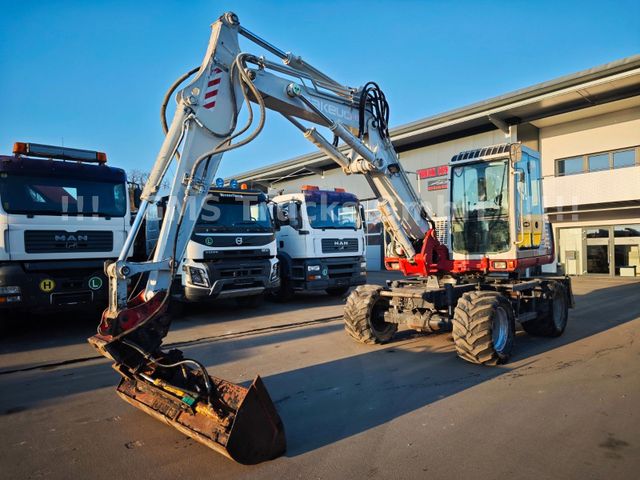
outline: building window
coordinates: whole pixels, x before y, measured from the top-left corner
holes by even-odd
[[[601,274],[632,277],[640,277],[640,224],[622,224],[616,225],[560,228],[556,248],[559,260],[565,273],[570,275],[593,274]]]
[[[607,153],[602,154],[590,155],[588,158],[588,171],[606,170],[610,168],[609,161],[609,154]]]
[[[557,161],[557,175],[561,176],[575,174],[583,172],[583,157],[573,157],[571,158],[563,159]]]
[[[556,160],[556,176],[561,176],[614,169],[640,165],[640,147],[633,147],[619,150],[604,152],[593,153],[580,156],[566,158]]]
[[[636,159],[635,150],[631,149],[627,150],[618,151],[613,153],[613,168],[620,168],[624,167],[633,166],[636,164]]]

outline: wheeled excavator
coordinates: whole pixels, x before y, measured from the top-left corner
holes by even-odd
[[[211,448],[240,463],[253,464],[280,456],[286,449],[284,426],[259,376],[248,388],[209,375],[202,363],[185,357],[181,351],[161,348],[171,324],[169,309],[170,287],[223,154],[248,143],[262,131],[267,108],[281,114],[347,174],[363,175],[374,193],[389,240],[385,260],[387,268],[405,273],[408,279],[389,282],[386,287],[361,285],[347,298],[344,316],[346,332],[362,343],[389,342],[400,323],[425,332],[452,331],[458,356],[475,363],[492,364],[506,361],[513,345],[516,320],[531,334],[554,336],[561,334],[567,322],[567,309],[573,302],[568,279],[526,276],[527,271],[553,260],[552,232],[542,216],[539,155],[519,144],[505,144],[462,153],[452,158],[450,171],[451,217],[444,225],[436,225],[412,187],[391,142],[388,129],[389,108],[382,90],[373,81],[357,89],[342,85],[294,54],[286,53],[243,27],[234,13],[225,13],[214,23],[203,63],[179,78],[169,90],[166,100],[176,91],[176,109],[153,168],[141,196],[141,204],[119,258],[104,267],[109,280],[109,304],[90,343],[112,361],[122,378],[116,392],[126,401]],[[150,260],[136,263],[127,258],[149,206],[159,201],[158,192],[166,178],[170,184],[170,196],[156,247]],[[280,59],[281,63],[239,49],[239,35]],[[240,107],[248,108],[246,125],[238,126]],[[175,166],[175,174],[168,179],[169,166]],[[306,122],[324,128],[325,134]]]

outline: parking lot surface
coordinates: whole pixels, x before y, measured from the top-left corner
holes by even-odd
[[[576,308],[570,312],[568,329],[562,337],[553,339],[533,338],[519,331],[513,361],[500,367],[478,367],[456,358],[449,334],[421,335],[402,330],[393,342],[380,346],[362,346],[346,336],[341,322],[342,300],[318,294],[298,296],[291,304],[268,304],[256,309],[242,309],[231,302],[191,308],[175,323],[166,343],[179,346],[187,356],[201,360],[213,375],[247,385],[257,373],[261,375],[285,424],[288,446],[285,456],[256,466],[238,465],[119,400],[114,390],[119,378],[106,359],[98,356],[84,340],[94,332],[98,320],[87,316],[26,318],[0,341],[0,478],[32,478],[153,479],[244,478],[454,478],[493,479],[499,478],[636,479],[640,468],[640,282],[606,278],[574,278]],[[370,282],[382,281],[383,274],[371,274]]]

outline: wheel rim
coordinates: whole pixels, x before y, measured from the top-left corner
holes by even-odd
[[[493,319],[492,330],[492,338],[494,349],[499,353],[503,351],[507,343],[509,335],[509,318],[507,313],[503,307],[498,307],[495,312]]]
[[[387,309],[386,302],[382,301],[379,298],[372,307],[370,315],[370,323],[371,327],[374,332],[384,332],[389,324],[384,319],[384,314]]]
[[[565,299],[564,295],[559,295],[553,298],[552,312],[552,316],[555,327],[560,331],[563,327],[564,322],[565,304]]]

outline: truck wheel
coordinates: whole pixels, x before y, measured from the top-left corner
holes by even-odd
[[[291,284],[285,279],[281,279],[280,286],[276,289],[269,291],[269,297],[274,301],[282,303],[290,301],[294,295],[294,290]]]
[[[536,336],[555,337],[561,336],[566,327],[568,319],[568,301],[566,288],[561,282],[552,282],[548,284],[547,301],[547,309],[539,314],[538,318],[522,323],[522,327],[528,334]]]
[[[264,295],[260,294],[261,295],[255,295],[243,297],[236,298],[236,303],[239,307],[254,308],[258,308],[263,305],[264,299]]]
[[[358,287],[351,293],[347,299],[344,311],[344,315],[345,329],[349,335],[359,342],[367,344],[381,343],[385,343],[392,339],[397,330],[398,325],[394,323],[389,323],[384,320],[384,313],[389,309],[389,301],[379,295],[383,287],[372,285],[364,285]]]
[[[5,338],[10,331],[14,326],[16,322],[15,315],[8,312],[3,312],[4,318],[0,322],[0,338]]]
[[[515,326],[513,310],[508,300],[498,292],[480,291],[466,292],[460,298],[454,312],[453,323],[453,338],[458,356],[465,360],[475,364],[494,365],[507,362],[513,347],[515,336]]]
[[[343,286],[341,287],[336,287],[328,288],[325,290],[328,295],[333,296],[339,297],[342,296],[348,292],[350,288],[349,286]]]
[[[172,317],[170,318],[176,319],[180,318],[185,315],[186,305],[181,299],[173,297],[168,298],[168,306],[167,313]]]

